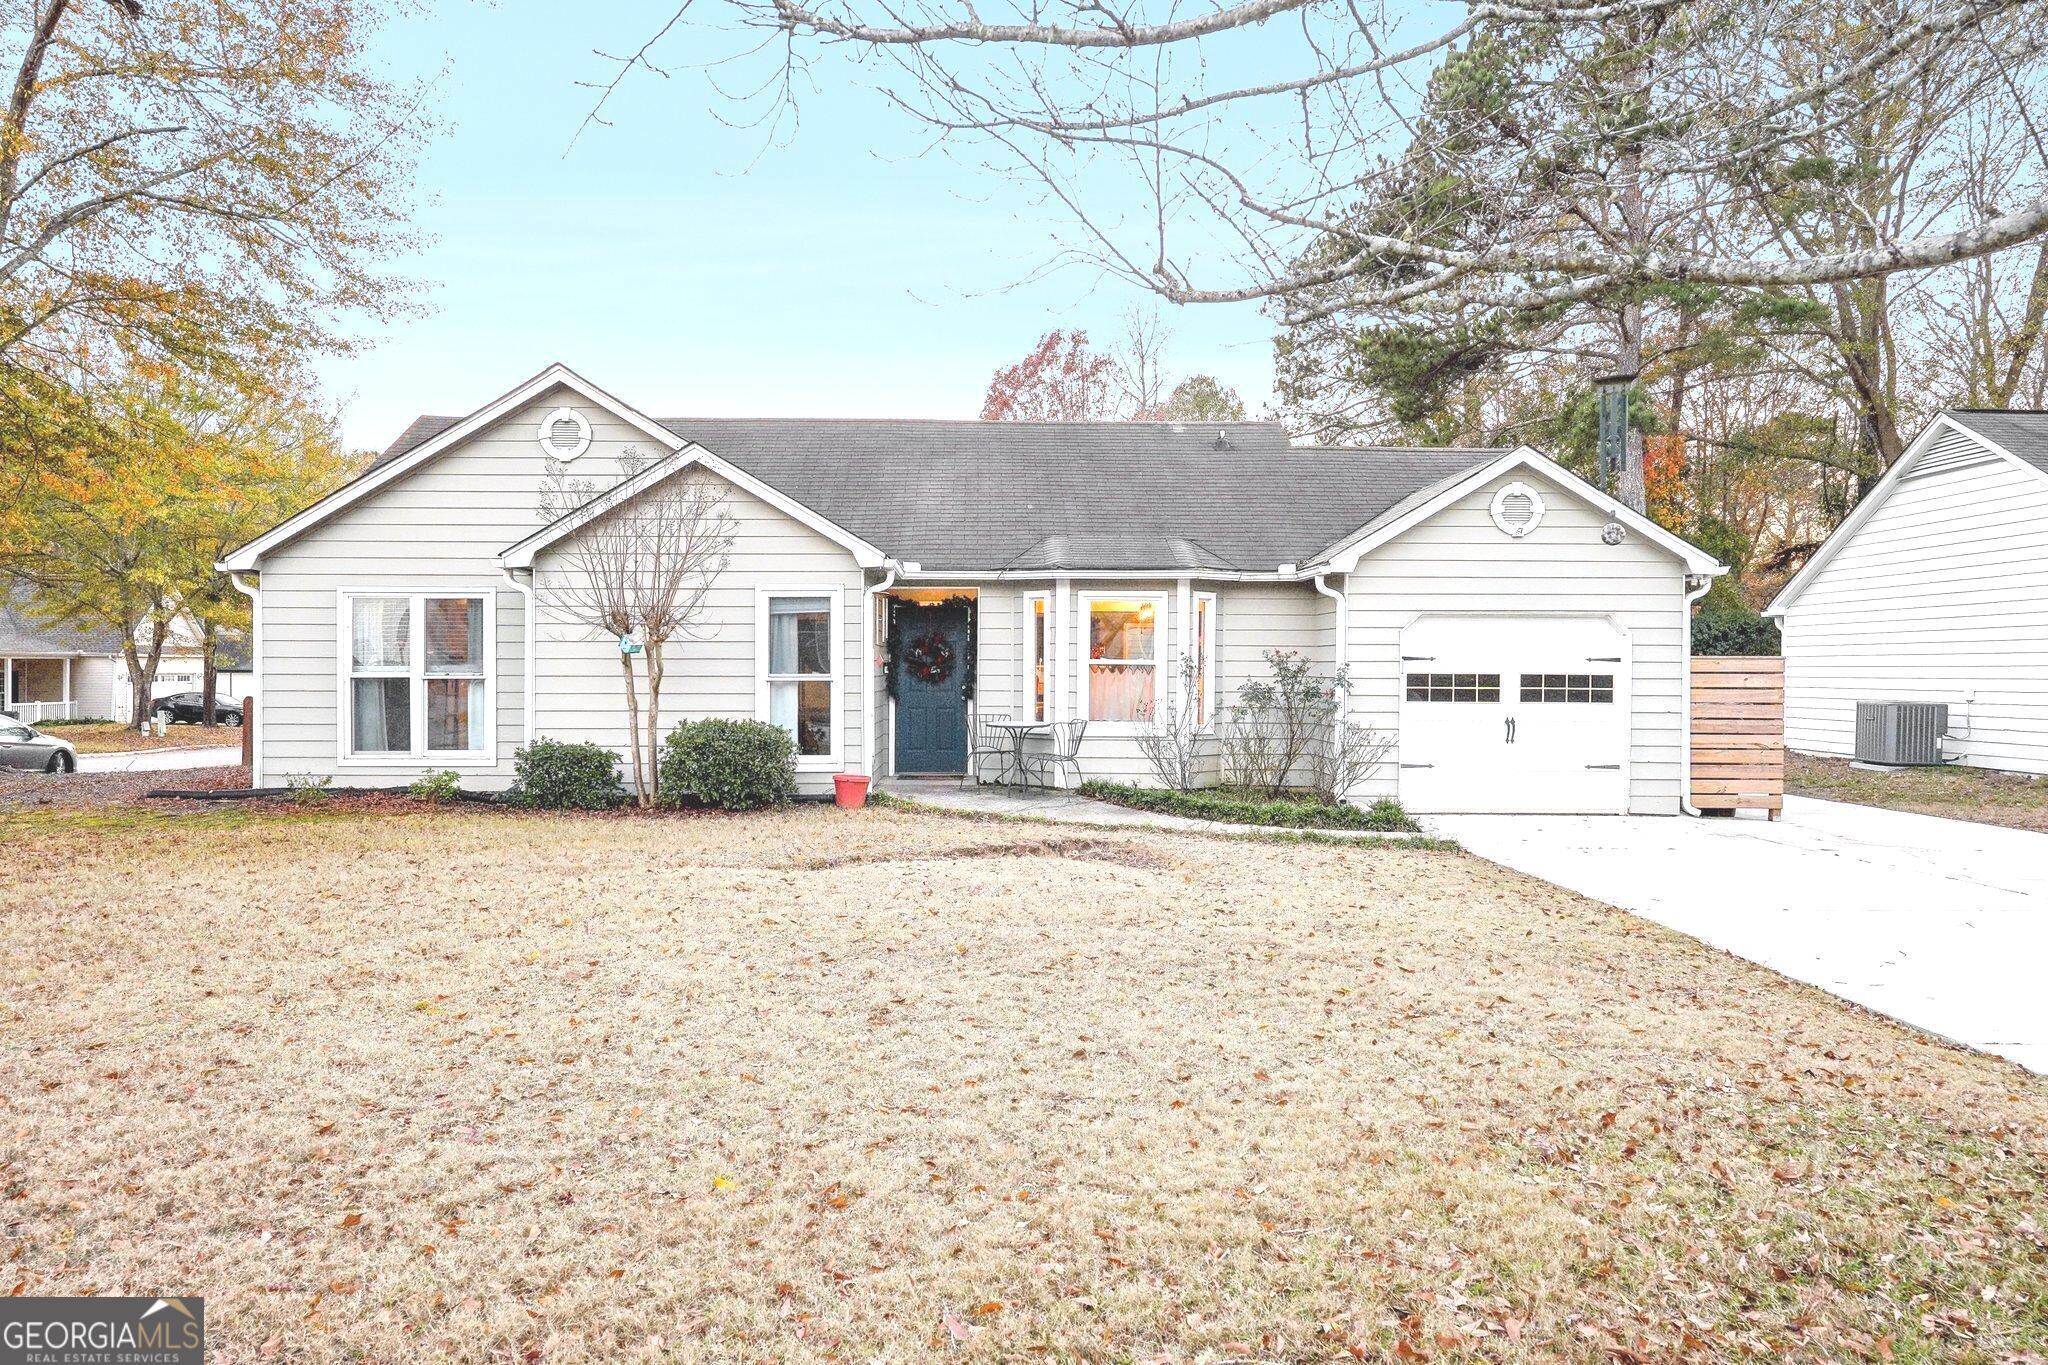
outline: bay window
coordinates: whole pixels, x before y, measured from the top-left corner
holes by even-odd
[[[837,760],[837,672],[842,653],[839,589],[835,588],[760,592],[757,599],[757,718],[770,721],[791,733],[799,767],[826,767]]]
[[[1164,599],[1156,596],[1082,597],[1087,645],[1083,697],[1084,719],[1108,724],[1141,722],[1149,716],[1159,695],[1160,622],[1164,614]]]
[[[431,756],[455,761],[494,762],[489,745],[492,665],[489,647],[492,596],[490,592],[451,594],[345,592],[340,595],[340,616],[345,632],[341,758],[363,761]]]

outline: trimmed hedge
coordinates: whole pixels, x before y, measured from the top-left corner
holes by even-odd
[[[616,755],[607,747],[590,743],[572,743],[543,739],[515,751],[516,782],[506,798],[511,804],[532,809],[565,810],[608,810],[624,801]]]
[[[1386,832],[1416,832],[1420,828],[1395,800],[1382,799],[1366,810],[1346,803],[1331,803],[1308,799],[1268,799],[1225,791],[1203,790],[1184,792],[1088,780],[1079,787],[1080,794],[1123,806],[1190,818],[1230,823],[1302,829],[1347,829]]]
[[[1782,645],[1781,632],[1777,624],[1753,612],[1718,611],[1694,615],[1691,625],[1692,653],[1697,656],[1775,656],[1780,654]]]
[[[711,719],[681,724],[666,738],[660,758],[661,804],[709,806],[730,810],[742,810],[789,803],[795,797],[795,759],[792,739],[782,727],[767,722]]]

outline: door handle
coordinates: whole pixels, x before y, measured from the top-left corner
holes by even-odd
[[[1505,718],[1505,743],[1510,744],[1516,743],[1516,719],[1512,716]]]

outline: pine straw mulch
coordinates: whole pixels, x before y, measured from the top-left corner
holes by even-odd
[[[0,816],[11,876],[1,879],[0,1294],[204,1293],[214,1361],[1000,1358],[1521,1361],[2038,1359],[2048,1332],[2048,1086],[2000,1060],[1961,1052],[1615,910],[1459,854],[1006,826],[889,809],[673,819],[533,819],[502,811],[369,812],[335,807],[105,823],[96,811]]]

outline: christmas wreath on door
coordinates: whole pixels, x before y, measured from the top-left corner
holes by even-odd
[[[941,685],[951,676],[955,661],[954,649],[942,631],[934,629],[912,640],[903,660],[914,677],[929,685]]]

